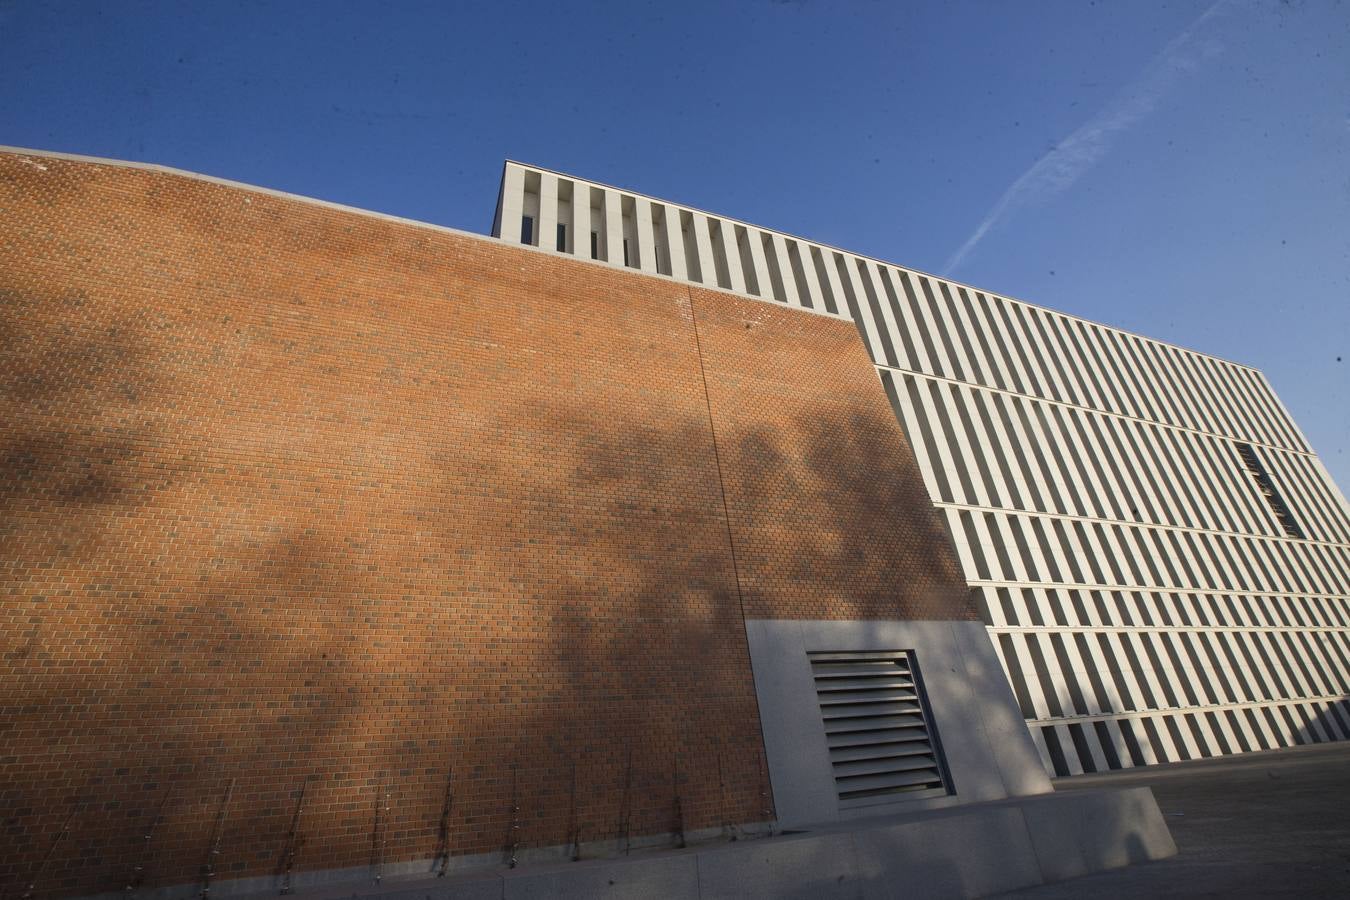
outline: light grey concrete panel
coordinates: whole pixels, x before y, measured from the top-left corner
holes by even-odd
[[[1048,883],[1075,878],[1093,871],[1086,858],[1077,822],[1076,810],[1071,810],[1062,802],[1068,794],[1060,794],[1055,797],[1055,803],[1027,804],[1021,811],[1037,857],[1043,880]]]
[[[397,864],[386,869],[386,876],[378,886],[367,867],[301,873],[312,877],[293,880],[293,894],[308,900],[346,900],[350,898],[371,898],[375,900],[503,900],[502,879],[497,869],[450,873],[440,879],[427,874],[436,868],[430,859],[416,862]],[[281,881],[276,880],[267,888],[241,892],[237,890],[231,892],[230,896],[270,897],[278,895]],[[201,885],[195,883],[178,887],[177,898],[198,897]],[[238,888],[242,880],[220,883]],[[212,885],[212,896],[216,893],[216,885]]]
[[[838,803],[823,725],[799,621],[747,620],[746,625],[777,819],[785,828],[838,818]]]
[[[1051,788],[984,628],[977,622],[748,620],[746,625],[776,806],[781,824],[788,827],[875,815],[881,812],[941,807],[1046,791]],[[934,722],[955,791],[954,796],[924,799],[880,797],[871,805],[839,804],[807,651],[868,649],[911,650],[919,666]]]
[[[496,875],[473,874],[456,876],[450,875],[442,879],[422,880],[415,884],[400,885],[396,883],[384,885],[374,893],[354,893],[345,896],[373,897],[377,900],[503,900],[503,880]],[[304,893],[305,900],[309,900],[310,894]]]
[[[1145,787],[1124,790],[1067,792],[1055,795],[1052,802],[1028,803],[1022,809],[1046,882],[1053,882],[1107,869],[1167,858],[1176,854],[1176,847],[1151,791]]]
[[[851,834],[842,833],[748,843],[721,850],[701,853],[699,857],[699,897],[704,900],[768,897],[806,900],[857,899],[860,895]]]
[[[492,868],[501,853],[452,857],[450,871],[444,879],[430,876],[438,868],[434,859],[392,862],[385,865],[381,882],[376,884],[374,867],[369,865],[343,868],[296,870],[291,877],[292,894],[311,900],[341,900],[354,897],[375,897],[388,900],[502,900],[501,879]],[[210,887],[210,896],[236,898],[277,896],[283,883],[281,875],[270,874],[243,878],[214,880]],[[201,882],[195,880],[187,883],[149,888],[135,892],[139,900],[189,900],[201,895]],[[83,900],[125,900],[125,890],[86,896]]]
[[[1015,807],[984,807],[961,813],[920,817],[895,826],[856,831],[853,838],[864,898],[956,898],[975,897],[1041,883],[1041,873],[1020,810]]]
[[[995,750],[994,759],[999,768],[1006,792],[1010,797],[1050,792],[1053,787],[1030,735],[1002,666],[994,650],[989,633],[982,623],[974,622],[951,623],[962,659],[967,683],[974,695],[981,699],[980,720],[989,745]]]
[[[1141,787],[1124,790],[1079,792],[1079,832],[1090,871],[1095,871],[1175,856],[1176,848],[1151,790]]]
[[[919,812],[944,809],[960,805],[966,802],[962,797],[955,795],[928,798],[882,798],[873,804],[861,803],[839,808],[838,821],[848,821],[864,819],[900,812]]]
[[[630,900],[696,900],[699,896],[699,870],[697,856],[690,854],[678,855],[640,856],[626,859],[576,863],[526,870],[517,870],[503,875],[504,900],[569,900],[603,900],[607,898]]]

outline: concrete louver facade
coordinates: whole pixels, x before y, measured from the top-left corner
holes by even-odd
[[[558,173],[507,162],[492,234],[510,241],[849,319],[856,325],[957,547],[963,568],[1043,762],[1061,776],[1350,737],[1350,523],[1346,501],[1260,372],[1248,367],[788,235]]]

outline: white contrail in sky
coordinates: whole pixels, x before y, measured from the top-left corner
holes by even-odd
[[[1121,89],[1104,108],[1043,156],[1011,184],[965,242],[947,261],[944,271],[949,274],[962,264],[969,254],[995,224],[1026,204],[1046,199],[1067,189],[1106,154],[1117,136],[1146,117],[1180,75],[1196,69],[1203,60],[1216,54],[1219,49],[1216,43],[1196,41],[1195,35],[1198,29],[1222,11],[1230,0],[1217,0],[1211,6],[1162,49],[1135,80]]]

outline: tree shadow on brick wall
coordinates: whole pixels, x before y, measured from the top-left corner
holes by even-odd
[[[751,616],[856,619],[973,617],[949,540],[911,464],[909,474],[884,455],[907,453],[888,411],[863,403],[825,421],[809,414],[735,429],[719,423],[719,452],[715,454],[706,417],[663,422],[607,416],[582,408],[536,410],[525,419],[550,421],[558,458],[542,465],[562,473],[531,508],[554,534],[558,560],[539,594],[519,598],[549,624],[538,657],[554,662],[531,676],[544,687],[537,702],[524,704],[530,730],[543,736],[551,764],[538,763],[539,753],[503,737],[501,757],[523,763],[517,776],[529,799],[523,841],[540,846],[562,843],[577,831],[588,839],[671,831],[673,821],[687,829],[720,829],[773,817],[741,608]],[[583,798],[574,805],[569,778],[575,762]],[[640,793],[635,807],[625,811],[622,798],[631,790]],[[495,812],[498,832],[510,828],[501,805]],[[495,818],[492,808],[477,808],[474,817]]]
[[[208,865],[217,879],[272,872],[284,864],[288,826],[305,787],[307,813],[324,834],[309,835],[309,857],[354,866],[352,848],[371,836],[370,805],[378,781],[405,759],[370,726],[386,717],[379,682],[391,677],[365,664],[362,640],[371,611],[360,587],[330,574],[341,555],[338,546],[290,533],[247,555],[236,547],[233,573],[178,598],[159,597],[152,608],[93,616],[113,594],[139,594],[137,582],[113,575],[103,591],[80,597],[81,618],[96,618],[86,656],[57,640],[49,650],[41,640],[16,667],[28,672],[22,693],[5,699],[7,747],[19,764],[2,789],[9,802],[4,826],[10,837],[7,878],[13,887],[32,878],[53,845],[60,847],[38,879],[41,893],[68,894],[200,881]],[[67,627],[58,613],[50,627]]]
[[[724,831],[773,816],[740,609],[745,601],[766,609],[782,591],[839,619],[897,615],[897,512],[914,508],[913,487],[876,468],[876,449],[895,450],[895,423],[865,404],[842,420],[799,419],[727,431],[715,454],[705,417],[609,415],[559,405],[501,412],[502,422],[527,421],[548,436],[526,472],[516,464],[508,425],[498,446],[442,437],[448,460],[431,479],[439,510],[396,539],[337,511],[358,497],[357,485],[330,487],[336,507],[309,501],[294,484],[277,500],[267,479],[237,479],[185,494],[197,460],[159,450],[170,440],[149,415],[106,420],[110,406],[161,409],[174,398],[149,351],[118,330],[103,344],[88,327],[6,369],[8,400],[28,416],[4,434],[4,453],[16,461],[0,488],[7,547],[26,562],[8,588],[22,619],[7,622],[6,662],[19,677],[4,699],[6,845],[0,879],[21,892],[53,844],[59,849],[36,885],[39,894],[76,894],[194,881],[209,861],[221,878],[334,868],[389,865],[438,855],[507,854],[577,842],[595,846],[681,830]],[[947,539],[925,499],[922,517],[903,516],[907,547]],[[916,580],[941,579],[950,565],[938,554],[906,561]],[[394,484],[376,520],[396,521],[415,505]],[[731,543],[758,585],[738,583]],[[127,522],[157,528],[159,551]],[[165,557],[177,548],[197,562],[188,568]],[[491,485],[494,502],[480,502],[475,485]],[[165,525],[160,519],[184,514],[196,525]],[[735,482],[724,497],[718,461]]]
[[[55,533],[58,554],[79,554],[90,527],[87,519],[109,508],[134,509],[147,493],[164,488],[174,477],[173,465],[139,466],[144,447],[162,444],[164,436],[156,415],[145,403],[158,385],[140,323],[105,311],[79,291],[52,298],[0,293],[0,472],[0,558],[13,559],[20,555],[13,543]]]
[[[306,756],[326,746],[346,720],[360,718],[348,661],[359,602],[352,585],[326,574],[339,549],[300,531],[217,547],[234,562],[227,577],[173,574],[175,549],[188,552],[184,512],[176,497],[195,461],[168,422],[177,401],[159,353],[153,313],[131,318],[77,291],[54,297],[7,294],[0,298],[0,556],[4,601],[0,669],[5,675],[0,701],[0,833],[0,888],[21,895],[33,880],[40,894],[118,890],[134,879],[184,881],[206,860],[211,824],[228,785],[251,766],[310,772]],[[274,788],[259,792],[235,791],[232,815],[283,819],[294,791]],[[298,600],[323,607],[323,616],[306,616],[304,640],[286,640],[275,622],[295,616]],[[237,855],[222,866],[221,875],[260,864]]]
[[[101,703],[107,686],[91,679],[83,658],[63,648],[72,625],[68,611],[85,612],[84,595],[114,592],[114,578],[86,571],[82,566],[118,542],[110,537],[118,517],[133,514],[145,501],[150,473],[140,471],[142,448],[161,438],[153,416],[141,405],[156,381],[136,323],[113,314],[78,291],[55,297],[30,296],[9,292],[0,297],[0,565],[3,569],[6,616],[2,650],[7,676],[0,714],[0,744],[7,748],[3,764],[4,829],[8,851],[0,856],[0,883],[18,882],[36,863],[45,841],[55,840],[86,783],[94,779],[81,752],[92,738],[70,724],[84,715],[87,703]],[[173,477],[171,472],[156,472],[157,488]]]

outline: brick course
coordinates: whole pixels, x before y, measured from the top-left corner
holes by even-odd
[[[386,861],[433,856],[448,772],[455,776],[447,849],[454,855],[500,851],[507,842],[514,785],[525,847],[565,843],[574,816],[584,841],[618,834],[631,752],[632,834],[662,834],[675,826],[672,771],[677,770],[686,829],[764,820],[762,749],[743,618],[974,618],[952,551],[852,324],[610,268],[163,172],[3,153],[0,157],[0,633],[0,885],[21,891],[65,822],[70,822],[37,893],[67,895],[122,889],[139,864],[149,885],[197,878],[229,783],[218,877],[277,873],[301,785],[307,785],[297,869],[369,865],[377,799],[389,792]],[[147,852],[143,834],[163,810]]]

